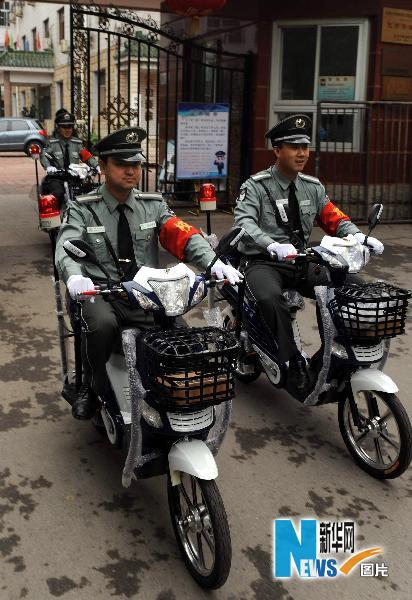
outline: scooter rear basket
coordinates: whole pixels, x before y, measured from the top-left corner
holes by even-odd
[[[181,411],[196,410],[228,400],[234,396],[234,373],[238,347],[236,339],[229,333],[221,329],[212,327],[186,329],[182,328],[150,333],[143,337],[145,365],[147,369],[147,377],[146,382],[157,403],[167,410],[177,412]]]
[[[382,281],[372,283],[356,284],[349,284],[336,289],[334,299],[330,302],[329,307],[339,334],[356,342],[372,343],[374,338],[392,338],[405,332],[405,321],[407,312],[408,300],[411,296],[411,291],[394,286]]]

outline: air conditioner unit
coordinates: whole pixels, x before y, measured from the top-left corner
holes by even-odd
[[[63,39],[61,40],[60,41],[60,52],[65,53],[69,53],[70,51],[70,44],[68,40],[64,39]]]

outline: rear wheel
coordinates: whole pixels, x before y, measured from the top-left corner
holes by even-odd
[[[355,397],[356,410],[355,419],[351,408],[349,398],[344,398],[339,405],[339,426],[344,441],[353,458],[361,468],[371,475],[379,479],[389,479],[398,477],[408,468],[412,457],[412,434],[411,425],[407,413],[396,395],[383,392],[369,391],[359,391]]]
[[[168,498],[170,514],[174,531],[179,548],[187,568],[195,580],[201,587],[209,589],[216,589],[222,586],[226,581],[230,571],[232,554],[230,533],[227,518],[222,499],[215,481],[203,480],[182,472],[180,485],[172,486],[169,475],[168,480]]]

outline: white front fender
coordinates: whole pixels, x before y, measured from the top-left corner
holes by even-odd
[[[207,446],[203,441],[194,439],[187,441],[182,441],[172,446],[168,456],[169,466],[172,485],[178,485],[180,482],[180,472],[184,472],[202,479],[207,480],[215,479],[218,475],[218,469],[214,458],[211,452]]]
[[[356,371],[351,378],[351,384],[353,395],[362,390],[376,391],[380,391],[388,393],[395,393],[399,391],[398,388],[394,382],[389,376],[374,368],[367,368]]]

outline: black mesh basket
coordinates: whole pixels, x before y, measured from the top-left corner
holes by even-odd
[[[408,301],[411,296],[411,291],[382,282],[375,283],[349,284],[335,290],[335,298],[330,302],[329,307],[339,334],[356,342],[371,343],[377,338],[391,338],[404,333]]]
[[[144,336],[144,358],[148,376],[146,382],[151,392],[151,396],[166,410],[177,412],[198,410],[214,404],[218,404],[233,397],[234,393],[234,373],[238,347],[236,339],[226,331],[212,327],[186,329],[184,328],[150,333]]]

